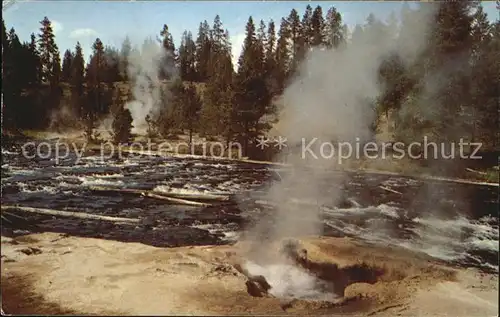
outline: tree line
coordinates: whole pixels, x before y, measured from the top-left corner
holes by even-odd
[[[149,134],[168,137],[186,130],[191,135],[196,132],[208,137],[223,137],[227,144],[234,140],[240,141],[248,155],[256,137],[271,127],[270,115],[276,112],[275,99],[281,95],[289,82],[298,75],[300,64],[312,49],[341,50],[363,36],[372,32],[407,43],[413,35],[411,29],[419,15],[429,4],[421,4],[417,9],[403,8],[399,22],[393,13],[386,22],[370,14],[364,25],[358,25],[350,33],[336,7],[329,8],[325,15],[321,6],[312,8],[309,4],[301,16],[295,8],[277,24],[273,21],[255,21],[250,15],[245,28],[245,37],[237,69],[233,68],[230,35],[217,14],[211,26],[206,20],[200,23],[195,37],[191,31],[185,31],[177,49],[167,24],[162,27],[156,39],[147,38],[141,47],[134,47],[127,36],[120,49],[105,45],[98,37],[95,41],[87,65],[79,42],[73,50],[66,49],[61,60],[50,20],[46,17],[42,20],[39,35],[32,34],[29,41],[21,42],[13,27],[7,32],[2,19],[3,106],[2,110],[4,129],[44,129],[58,127],[82,128],[89,140],[96,136],[97,123],[111,115],[113,119],[113,135],[116,142],[127,142],[131,136],[132,115],[125,105],[133,99],[131,91],[124,93],[116,83],[132,83],[128,69],[134,58],[146,53],[151,45],[159,45],[166,51],[158,68],[158,77],[165,82],[157,101],[159,110],[145,115]],[[405,64],[397,54],[388,54],[379,67],[379,81],[386,88],[374,103],[379,118],[385,116],[390,119],[396,140],[406,140],[414,136],[416,131],[425,131],[444,139],[461,131],[497,150],[498,143],[499,95],[500,21],[490,23],[479,1],[449,1],[436,3],[437,13],[429,28],[429,42],[412,65]],[[430,75],[444,65],[455,70],[439,79],[439,88],[432,100],[422,100],[422,92],[429,83]],[[431,102],[433,116],[425,115],[420,105]],[[70,115],[58,119],[54,114],[63,106]]]

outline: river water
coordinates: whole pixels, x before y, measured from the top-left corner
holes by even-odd
[[[79,162],[75,153],[57,164],[53,157],[28,159],[21,155],[20,144],[2,148],[2,204],[26,206],[93,213],[103,215],[141,219],[140,225],[117,224],[101,221],[64,218],[18,212],[3,217],[2,234],[19,235],[35,232],[50,231],[82,236],[140,242],[161,247],[203,244],[221,244],[235,242],[242,232],[266,213],[272,212],[272,207],[257,198],[271,182],[279,181],[272,167],[266,165],[209,159],[164,157],[149,155],[102,160],[99,155],[83,157]],[[348,173],[340,185],[325,183],[325,187],[340,186],[342,201],[336,205],[320,207],[325,235],[354,237],[372,243],[397,246],[425,253],[439,260],[456,265],[498,272],[499,243],[498,238],[498,187],[437,181],[427,181],[406,177],[361,173]],[[91,191],[90,186],[150,190],[158,192],[203,193],[229,195],[232,202],[209,207],[173,205],[165,201],[135,195]]]

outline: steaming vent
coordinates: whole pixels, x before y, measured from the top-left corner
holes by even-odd
[[[282,246],[280,254],[271,262],[252,261],[248,260],[241,266],[236,266],[237,270],[244,274],[248,279],[246,283],[248,293],[253,296],[260,297],[270,296],[286,300],[300,300],[338,303],[344,301],[344,292],[347,286],[354,283],[376,283],[385,270],[371,267],[364,264],[358,264],[341,268],[336,263],[323,263],[310,260],[307,254],[307,250],[301,247],[299,243],[293,240],[288,240]]]

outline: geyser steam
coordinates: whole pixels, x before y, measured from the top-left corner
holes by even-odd
[[[249,233],[249,237],[254,243],[248,254],[249,260],[264,265],[286,263],[285,259],[275,255],[273,251],[262,247],[272,241],[279,241],[285,238],[299,238],[309,235],[321,235],[323,227],[320,215],[321,204],[336,205],[341,195],[340,185],[343,181],[342,173],[331,173],[338,163],[337,159],[323,156],[320,146],[321,142],[330,142],[335,145],[339,142],[347,142],[351,143],[369,141],[373,136],[371,126],[375,117],[374,101],[380,94],[383,88],[379,83],[379,68],[384,58],[392,54],[398,54],[405,63],[412,63],[416,56],[415,51],[425,45],[427,18],[432,16],[426,13],[415,25],[408,44],[401,39],[390,38],[383,30],[383,25],[369,27],[360,33],[354,33],[351,42],[340,48],[331,50],[315,49],[311,51],[299,69],[299,74],[283,93],[284,109],[280,117],[280,134],[287,138],[287,147],[286,161],[292,165],[291,171],[281,176],[281,181],[273,183],[267,191],[267,199],[277,207],[270,219],[262,219]],[[303,153],[303,146],[315,138],[319,140],[311,149],[318,158]],[[295,197],[300,203],[288,203]]]
[[[128,74],[130,79],[133,84],[132,93],[134,100],[127,103],[125,107],[130,110],[133,120],[133,133],[144,133],[147,127],[146,116],[149,115],[153,117],[157,115],[159,109],[162,101],[162,80],[160,76],[162,72],[172,77],[176,74],[175,69],[167,67],[165,61],[169,53],[158,43],[150,39],[145,41],[140,52],[137,50],[133,50],[128,59]]]

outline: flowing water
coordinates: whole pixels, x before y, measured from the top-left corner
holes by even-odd
[[[264,195],[266,186],[271,182],[280,180],[270,166],[230,161],[145,155],[103,161],[100,156],[87,156],[78,161],[75,153],[56,164],[54,157],[29,159],[22,156],[20,145],[14,145],[2,149],[2,204],[17,205],[73,211],[80,211],[109,216],[134,218],[142,221],[139,225],[117,224],[102,221],[73,219],[15,212],[24,218],[8,217],[2,221],[2,234],[18,235],[31,232],[50,231],[83,236],[139,242],[162,247],[201,244],[223,244],[237,240],[242,231],[264,215],[272,212],[272,206],[257,198]],[[320,206],[325,235],[354,237],[373,243],[398,246],[422,252],[451,264],[498,272],[498,187],[433,181],[424,181],[406,177],[359,173],[350,173],[341,184],[324,183],[326,188],[340,187],[344,197],[336,206]],[[92,191],[89,186],[96,186],[185,193],[223,194],[231,196],[233,202],[210,207],[173,205],[165,201],[135,195]]]

